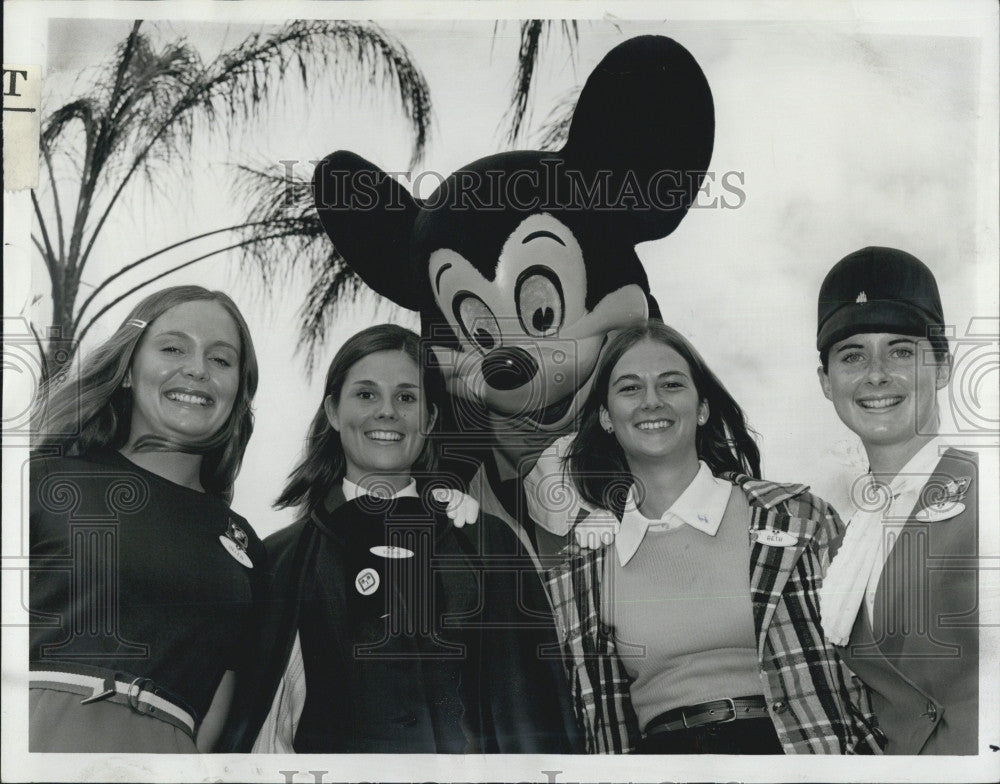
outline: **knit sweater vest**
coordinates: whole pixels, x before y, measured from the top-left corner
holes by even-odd
[[[610,628],[631,681],[630,696],[641,727],[666,710],[718,699],[762,694],[749,583],[750,545],[748,535],[749,508],[744,494],[735,487],[715,537],[684,524],[672,530],[649,529],[635,554],[624,567],[614,551],[606,561],[603,621]]]

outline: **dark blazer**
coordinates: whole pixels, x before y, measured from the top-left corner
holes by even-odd
[[[463,681],[463,696],[468,700],[464,721],[470,736],[470,750],[501,753],[571,753],[581,748],[558,651],[558,642],[546,596],[531,560],[506,524],[484,514],[477,523],[456,530],[438,509],[437,538],[448,537],[452,554],[448,570],[460,567],[477,579],[480,608],[469,622],[476,642],[469,646],[470,661]],[[224,739],[224,747],[234,751],[249,751],[266,717],[283,674],[301,621],[300,613],[321,578],[325,585],[344,584],[343,565],[323,515],[311,515],[272,535],[265,542],[268,552],[268,597],[261,609],[261,631],[254,676],[247,687],[238,689]],[[419,733],[426,722],[422,704],[402,704],[413,691],[387,679],[370,685],[379,693],[365,694],[365,699],[382,707],[384,716],[406,715],[417,718],[396,727],[374,727],[375,736],[391,733]],[[349,657],[353,641],[345,639],[343,647]],[[338,507],[345,503],[341,494],[329,506]]]
[[[943,455],[898,536],[885,565],[876,591],[873,618],[868,617],[867,605],[863,602],[848,644],[837,651],[864,684],[881,731],[886,738],[885,753],[953,755],[978,753],[978,701],[979,643],[976,558],[978,551],[978,469],[974,454],[951,449]],[[938,502],[963,505],[965,510],[947,519],[921,520],[921,511]]]

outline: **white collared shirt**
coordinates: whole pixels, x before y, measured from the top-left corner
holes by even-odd
[[[659,520],[650,520],[639,511],[634,496],[635,484],[629,490],[620,527],[614,543],[620,565],[625,566],[638,550],[648,530],[672,530],[686,524],[710,536],[716,535],[726,510],[733,486],[730,482],[714,476],[705,461],[699,461],[699,470],[694,479]]]
[[[354,500],[359,496],[369,494],[367,489],[349,480],[345,476],[342,486],[345,500],[350,501]],[[411,478],[409,484],[389,497],[391,498],[410,497],[419,497],[416,488],[416,484],[415,480]]]

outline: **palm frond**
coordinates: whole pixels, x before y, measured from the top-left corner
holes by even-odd
[[[331,325],[347,310],[364,299],[373,302],[377,313],[384,308],[389,314],[396,306],[370,290],[350,267],[329,240],[314,206],[312,183],[294,174],[263,167],[239,166],[238,197],[247,204],[248,222],[241,231],[245,240],[252,240],[240,249],[241,268],[253,270],[261,296],[268,296],[296,273],[303,273],[310,284],[299,314],[299,336],[296,351],[303,354],[307,375],[313,374]],[[275,241],[268,236],[288,228],[291,236]]]
[[[535,134],[535,143],[539,149],[547,151],[555,151],[564,146],[567,139],[572,119],[582,88],[578,86],[563,95],[557,102]]]
[[[297,269],[303,271],[314,280],[324,275],[330,262],[330,243],[314,207],[311,182],[296,176],[286,176],[271,169],[240,165],[236,182],[237,197],[246,204],[247,223],[241,232],[245,239],[257,240],[246,246],[240,257],[241,267],[255,272],[260,279],[262,294],[269,295],[279,282],[286,282]],[[279,243],[264,239],[280,226],[295,230],[292,237]]]
[[[534,20],[522,20],[520,30],[520,44],[518,56],[518,66],[509,107],[504,116],[503,123],[507,125],[505,141],[510,146],[516,145],[521,133],[522,128],[529,118],[530,96],[536,70],[542,49],[543,35],[547,44],[554,20]],[[577,22],[572,20],[560,20],[560,31],[565,42],[569,45],[571,54],[574,52],[579,40]]]
[[[48,115],[42,127],[40,138],[40,142],[43,148],[53,150],[54,146],[69,124],[75,120],[80,121],[89,140],[96,131],[95,120],[95,115],[99,113],[99,109],[92,98],[85,97],[74,100],[60,107]]]
[[[300,312],[299,336],[296,350],[304,355],[304,364],[307,375],[311,376],[314,371],[330,327],[346,303],[355,302],[363,290],[361,280],[351,269],[332,245],[328,241],[326,262],[313,278]]]
[[[335,88],[358,76],[372,86],[393,87],[415,135],[412,157],[414,164],[424,153],[431,122],[431,105],[428,85],[404,48],[372,24],[337,21],[294,21],[272,34],[256,33],[204,66],[196,52],[181,41],[156,54],[141,33],[134,48],[130,72],[114,110],[120,129],[99,140],[105,144],[99,151],[102,166],[121,143],[126,149],[134,150],[80,260],[85,263],[98,233],[128,182],[136,172],[142,172],[150,182],[156,165],[186,159],[200,121],[210,129],[221,125],[231,130],[235,124],[252,120],[289,73],[297,75],[308,88],[311,68],[323,72]]]

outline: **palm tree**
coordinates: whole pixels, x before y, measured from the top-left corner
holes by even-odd
[[[269,34],[256,33],[207,62],[182,38],[157,47],[137,20],[94,86],[44,118],[40,148],[48,186],[30,194],[39,231],[32,241],[45,262],[51,286],[53,332],[47,344],[36,332],[35,337],[41,355],[43,380],[54,374],[72,358],[61,348],[74,338],[79,341],[108,309],[148,284],[205,258],[232,251],[260,255],[270,242],[303,242],[319,228],[312,214],[267,216],[250,227],[245,222],[182,239],[125,265],[99,282],[78,307],[81,279],[109,217],[121,206],[123,194],[138,180],[147,182],[168,165],[185,162],[197,129],[225,133],[263,109],[282,82],[295,76],[306,87],[316,72],[334,86],[356,78],[375,88],[391,88],[413,133],[412,161],[416,162],[424,153],[432,115],[427,83],[404,47],[371,22],[294,21]],[[97,299],[111,283],[130,271],[159,259],[167,252],[209,238],[227,238],[225,245],[154,275],[98,308]],[[77,171],[72,180],[80,184],[71,194],[60,176],[67,163]]]

